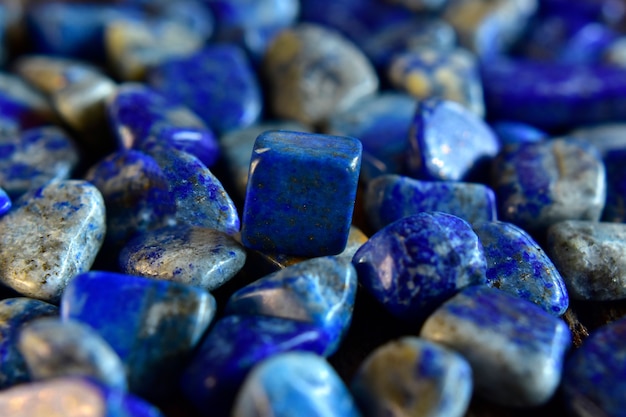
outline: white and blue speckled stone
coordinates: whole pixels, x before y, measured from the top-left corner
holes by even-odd
[[[440,343],[462,354],[472,366],[476,392],[494,402],[507,406],[538,406],[548,401],[554,393],[560,382],[565,351],[570,345],[571,337],[567,325],[531,302],[517,298],[495,289],[484,286],[469,287],[445,303],[428,318],[421,330],[421,336],[434,342]]]
[[[66,180],[53,182],[25,194],[16,202],[13,209],[0,220],[0,281],[25,296],[57,302],[70,279],[90,268],[103,242],[105,231],[105,207],[103,197],[96,187],[85,181],[73,180]]]

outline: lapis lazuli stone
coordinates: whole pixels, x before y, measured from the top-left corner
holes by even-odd
[[[15,202],[13,209],[0,219],[0,281],[23,295],[48,301],[58,302],[65,287],[71,279],[90,268],[104,240],[105,228],[105,205],[102,196],[95,186],[85,181],[75,180],[52,181],[40,188],[28,192]]]
[[[219,146],[214,135],[199,117],[186,107],[172,102],[149,87],[139,84],[125,84],[117,88],[116,92],[108,100],[107,109],[110,123],[120,146],[126,149],[136,149],[141,150],[146,141],[151,140],[162,142],[175,148],[192,154],[209,168],[217,161],[219,154]]]
[[[197,409],[208,414],[226,415],[230,412],[235,396],[246,376],[254,365],[273,355],[294,350],[311,352],[322,355],[327,351],[329,343],[327,334],[314,324],[279,318],[252,315],[250,316],[227,316],[217,321],[205,338],[185,372],[181,381],[183,392]]]
[[[334,114],[328,121],[327,133],[334,135],[356,137],[361,141],[363,148],[361,171],[361,180],[368,181],[380,175],[389,174],[400,174],[404,172],[404,164],[405,154],[409,146],[408,139],[409,130],[418,102],[413,98],[403,93],[389,92],[366,97],[358,101],[352,106],[344,111]],[[386,140],[381,140],[382,136]]]
[[[16,384],[26,382],[30,380],[30,375],[26,366],[24,359],[18,349],[19,334],[23,326],[34,319],[50,316],[55,316],[59,313],[57,307],[51,304],[41,301],[23,297],[10,298],[0,301],[0,389],[4,389]]]
[[[89,325],[112,347],[127,368],[129,388],[134,392],[154,397],[166,393],[180,372],[180,368],[196,345],[212,320],[216,307],[214,298],[207,292],[198,288],[181,284],[109,272],[93,271],[76,276],[70,283],[64,292],[61,304],[61,315],[64,320],[76,320]]]
[[[357,417],[361,416],[348,390],[331,365],[319,356],[308,352],[289,352],[276,355],[262,362],[251,371],[241,388],[234,405],[232,415],[238,417],[272,416],[277,417],[288,417],[296,411],[299,417]]]
[[[219,287],[229,280],[243,267],[246,260],[246,253],[244,249],[233,237],[213,229],[183,225],[162,228],[141,234],[129,242],[122,250],[119,257],[121,270],[128,274],[160,279],[202,287],[210,291]]]
[[[387,343],[379,347],[365,359],[352,381],[351,389],[362,410],[367,410],[368,415],[396,417],[420,415],[436,417],[462,417],[469,406],[473,388],[471,367],[463,357],[455,352],[435,343],[415,337],[405,337]]]
[[[126,390],[126,371],[120,359],[108,344],[90,327],[76,321],[63,321],[55,317],[35,320],[23,328],[19,337],[19,350],[25,361],[33,380],[39,380],[73,376],[80,376],[92,378],[108,386],[122,390]]]
[[[500,121],[492,124],[492,128],[500,140],[503,145],[519,143],[538,142],[548,137],[548,134],[532,126],[525,123],[509,121]]]
[[[0,216],[4,215],[5,214],[9,211],[12,206],[12,202],[10,198],[4,189],[0,188]]]
[[[0,186],[12,196],[17,197],[29,190],[40,187],[52,180],[63,180],[69,178],[79,159],[78,150],[66,132],[56,127],[43,127],[26,130],[19,135],[0,135]]]
[[[329,335],[331,342],[330,352],[336,350],[351,321],[357,287],[357,275],[351,262],[333,257],[320,257],[301,262],[261,278],[235,292],[230,298],[226,307],[226,314],[258,314],[308,322],[318,326]]]
[[[53,416],[76,417],[107,417],[111,416],[122,417],[164,417],[159,410],[141,399],[117,389],[106,387],[92,380],[76,377],[67,377],[20,385],[0,393],[0,415],[16,417],[49,417]]]
[[[46,98],[20,78],[14,75],[5,73],[0,73],[0,128],[3,133],[6,133],[18,135],[22,129],[27,129],[48,124],[54,119],[52,108]]]
[[[364,200],[365,208],[370,224],[375,230],[379,230],[389,224],[402,218],[422,212],[438,211],[454,215],[463,219],[471,224],[477,221],[490,221],[496,219],[496,208],[495,195],[491,189],[481,184],[446,181],[422,181],[403,176],[391,175],[386,175],[377,178],[368,184]]]
[[[360,168],[362,147],[358,140],[350,137],[342,137],[298,132],[272,131],[260,135],[256,140],[250,164],[250,172],[243,215],[242,241],[246,247],[263,251],[313,257],[338,254],[345,248],[352,219]]]
[[[562,220],[599,220],[605,203],[606,190],[604,165],[593,147],[579,140],[565,139],[555,139],[550,141],[507,145],[493,162],[492,182],[497,198],[499,216],[501,220],[513,223],[528,231],[539,230]]]
[[[499,140],[484,121],[460,105],[454,102],[432,98],[420,102],[411,128],[410,139],[410,150],[407,154],[407,163],[410,176],[420,179],[433,180],[462,180],[474,177],[480,177],[482,166],[499,152]]]
[[[442,303],[466,286],[485,283],[486,262],[480,241],[467,222],[455,216],[438,212],[423,212],[418,214],[400,219],[377,232],[356,252],[352,261],[357,271],[360,283],[388,310],[395,316],[403,319],[412,320],[423,318]]]
[[[517,298],[495,289],[484,286],[474,286],[464,290],[445,303],[430,316],[423,325],[420,336],[455,350],[466,358],[472,367],[476,392],[494,402],[508,406],[538,406],[548,401],[559,385],[565,352],[570,344],[570,333],[565,322],[553,316],[531,302]]]
[[[626,397],[622,394],[626,388],[626,347],[624,343],[626,339],[626,320],[622,319],[597,329],[587,338],[579,349],[573,352],[565,363],[563,379],[561,384],[564,400],[574,416],[598,415],[609,416],[621,416],[626,408]]]
[[[489,222],[483,221],[472,225],[483,246],[487,263],[487,285],[504,291],[517,297],[533,302],[551,314],[559,316],[565,313],[569,304],[569,299],[566,287],[563,279],[550,259],[543,250],[528,233],[513,224],[504,222]]]
[[[149,82],[153,87],[171,100],[184,104],[197,114],[213,129],[221,133],[234,129],[249,126],[259,119],[262,108],[262,97],[258,82],[243,51],[236,46],[224,44],[209,46],[190,56],[166,62],[155,67],[149,74]]]

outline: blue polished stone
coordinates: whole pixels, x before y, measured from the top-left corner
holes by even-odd
[[[107,387],[85,378],[71,377],[20,385],[0,393],[0,415],[16,417],[49,417],[53,416],[74,417],[164,417],[159,410],[141,399],[117,389]]]
[[[498,210],[500,219],[517,225],[528,231],[539,230],[562,220],[599,220],[605,203],[606,190],[605,177],[605,169],[600,157],[593,147],[583,141],[564,138],[533,143],[508,144],[493,162],[492,177],[492,184],[497,196]]]
[[[261,278],[235,292],[230,298],[226,307],[226,314],[258,314],[295,320],[312,323],[328,334],[331,342],[330,351],[335,351],[351,322],[357,287],[357,274],[349,260],[341,260],[334,257],[322,257],[303,261]]]
[[[217,141],[214,135],[198,117],[188,108],[172,102],[151,88],[140,84],[126,84],[117,88],[115,94],[108,99],[107,109],[110,123],[120,146],[126,149],[136,149],[141,150],[146,141],[155,140],[192,154],[208,167],[212,166],[217,160],[219,155],[219,149]]]
[[[360,407],[369,416],[381,416],[396,417],[421,415],[435,417],[460,417],[464,415],[469,405],[473,388],[471,367],[462,356],[440,345],[415,337],[406,337],[386,343],[369,354],[352,380],[351,389]]]
[[[256,77],[243,51],[236,46],[226,44],[209,46],[188,57],[169,61],[157,66],[150,72],[149,83],[158,91],[173,101],[186,105],[204,120],[209,127],[221,133],[234,129],[249,126],[259,119],[262,108],[262,96]]]
[[[356,252],[352,261],[357,271],[360,283],[388,310],[395,316],[403,319],[412,320],[423,318],[443,302],[467,286],[485,283],[486,263],[482,247],[478,238],[468,223],[455,216],[438,212],[425,212],[403,218],[383,228],[374,235]]]
[[[475,286],[466,289],[445,303],[428,318],[421,330],[420,336],[455,350],[466,358],[472,367],[476,392],[494,402],[508,406],[526,407],[542,405],[550,399],[559,385],[565,352],[570,344],[570,333],[565,323],[532,303],[509,295],[504,292],[484,286]]]
[[[357,138],[361,141],[363,148],[361,171],[361,180],[368,181],[380,175],[389,174],[401,174],[404,170],[404,162],[405,154],[409,146],[408,139],[409,130],[417,105],[417,101],[406,94],[391,92],[387,92],[366,97],[358,101],[347,110],[336,113],[329,119],[326,130],[330,135],[349,136]]]
[[[175,223],[176,206],[175,201],[170,191],[168,178],[153,158],[138,151],[130,150],[111,154],[92,167],[84,178],[94,184],[101,192],[105,201],[107,213],[107,232],[105,238],[108,248],[115,247],[119,248],[129,239],[138,233]]]
[[[357,417],[361,416],[348,390],[331,365],[322,358],[309,352],[290,352],[276,355],[262,362],[251,371],[238,394],[233,410],[232,415],[239,417],[290,417],[297,409],[297,415],[303,417]]]
[[[455,102],[436,99],[428,99],[420,102],[412,126],[409,140],[411,149],[407,154],[407,162],[410,176],[421,179],[434,180],[461,180],[473,177],[480,176],[483,165],[498,153],[500,147],[498,139],[486,123],[471,112]]]
[[[562,385],[563,398],[567,407],[574,416],[622,416],[626,407],[626,398],[623,394],[626,388],[626,319],[621,319],[597,329],[585,340],[580,348],[573,352],[565,364]]]
[[[185,26],[198,36],[205,40],[210,38],[214,34],[216,22],[215,17],[203,0],[180,0],[176,2],[162,1],[155,5],[153,0],[144,0],[148,3],[148,7],[157,7],[158,16]]]
[[[345,248],[351,223],[361,161],[361,143],[353,138],[304,133],[300,132],[271,131],[261,134],[256,140],[250,164],[250,171],[243,216],[242,241],[246,247],[263,251],[312,257],[338,254]]]
[[[499,138],[503,145],[521,143],[534,142],[538,142],[548,137],[548,134],[530,125],[523,123],[511,121],[500,121],[492,124],[492,128],[494,132]]]
[[[64,320],[76,320],[91,326],[117,353],[127,369],[129,387],[132,391],[153,397],[167,393],[181,371],[181,367],[200,340],[215,314],[216,306],[214,298],[206,291],[186,285],[109,272],[93,271],[76,276],[65,290],[61,303],[61,315]]]
[[[218,288],[238,273],[244,265],[246,258],[246,251],[233,237],[213,229],[182,225],[176,225],[162,228],[142,234],[130,241],[122,250],[119,257],[120,268],[124,273],[158,279],[166,280],[201,287],[209,291]]]
[[[606,199],[604,209],[602,216],[602,221],[613,222],[618,222],[622,223],[626,222],[626,164],[623,163],[626,159],[626,148],[609,151],[603,156],[603,161],[606,171]]]
[[[30,375],[26,366],[24,359],[18,349],[18,342],[19,334],[23,326],[29,322],[35,319],[48,316],[55,316],[59,313],[57,307],[42,301],[23,297],[17,298],[10,298],[0,301],[0,389],[4,389],[13,385],[26,382],[30,380]]]
[[[272,317],[258,316],[227,316],[216,322],[206,337],[183,375],[181,382],[183,392],[197,409],[207,414],[226,415],[230,412],[235,396],[246,376],[254,366],[272,355],[295,350],[312,352],[321,355],[327,351],[329,344],[328,335],[317,326],[308,323]]]
[[[391,60],[388,70],[388,75],[393,86],[419,99],[424,99],[435,97],[456,102],[462,105],[480,117],[484,116],[484,107],[482,85],[476,59],[469,51],[460,48],[441,50],[435,46],[431,47],[425,46],[414,51],[397,54]]]
[[[2,133],[19,134],[21,130],[45,125],[50,123],[55,119],[50,105],[46,98],[40,93],[29,85],[22,79],[14,75],[0,72],[0,129]]]
[[[11,209],[12,205],[11,199],[4,189],[0,188],[0,216],[4,215],[5,214]]]
[[[31,189],[37,188],[52,180],[61,180],[69,178],[79,161],[79,155],[77,147],[67,133],[56,127],[43,127],[26,130],[19,135],[10,134],[4,135],[0,134],[0,185],[11,197],[17,197]]]
[[[377,178],[369,183],[364,198],[364,206],[370,224],[375,230],[379,230],[389,224],[402,218],[422,212],[438,211],[454,215],[463,219],[471,224],[480,220],[490,221],[496,219],[496,208],[495,195],[491,189],[481,184],[446,181],[422,181],[402,176],[392,175],[386,175]]]
[[[203,163],[191,154],[158,144],[154,144],[147,152],[158,163],[169,183],[169,192],[174,200],[176,207],[175,219],[178,223],[215,229],[231,235],[239,232],[240,224],[238,212],[233,202],[221,183]]]
[[[108,344],[90,327],[76,321],[63,321],[55,317],[35,320],[23,328],[19,336],[19,350],[23,357],[33,380],[40,380],[76,376],[92,378],[107,386],[126,391],[126,371],[120,359]]]
[[[563,279],[550,259],[543,250],[528,233],[513,224],[504,222],[479,222],[473,224],[473,229],[478,236],[483,246],[487,263],[487,284],[517,297],[533,302],[548,312],[556,316],[564,314],[569,304],[569,299],[566,287]]]

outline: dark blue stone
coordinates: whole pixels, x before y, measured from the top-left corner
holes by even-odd
[[[391,223],[402,218],[422,212],[438,211],[454,215],[470,223],[483,220],[490,221],[496,219],[496,208],[495,195],[491,189],[481,184],[446,181],[422,181],[402,176],[392,175],[386,175],[377,178],[369,183],[364,198],[365,210],[370,224],[375,230],[379,230]]]
[[[176,213],[176,204],[170,190],[169,182],[163,171],[154,159],[138,151],[130,150],[111,154],[90,169],[87,173],[85,178],[94,184],[102,194],[105,200],[107,216],[107,230],[105,241],[109,247],[120,247],[129,239],[139,233],[173,223]]]
[[[12,206],[12,202],[10,198],[4,189],[0,188],[0,216],[4,215],[5,214],[10,210]]]
[[[492,124],[492,128],[500,140],[503,145],[519,143],[536,142],[540,141],[548,137],[548,134],[530,125],[524,123],[509,121],[500,121]]]
[[[19,297],[21,298],[10,298],[0,301],[0,389],[4,389],[13,385],[26,382],[30,380],[30,375],[23,358],[18,349],[18,338],[22,327],[27,323],[37,318],[49,316],[55,316],[59,313],[57,307],[42,301],[33,299]]]
[[[322,257],[303,261],[266,276],[236,291],[230,298],[226,307],[226,314],[258,314],[307,322],[318,326],[329,335],[330,343],[329,354],[336,350],[351,321],[357,287],[357,279],[356,272],[348,260],[341,260],[334,257]]]
[[[338,254],[345,248],[351,223],[361,160],[361,145],[358,139],[297,132],[271,131],[261,134],[256,140],[250,164],[250,172],[243,215],[242,238],[244,246],[262,251],[312,257]]]
[[[579,349],[573,352],[565,364],[562,384],[563,400],[574,416],[622,416],[626,407],[626,398],[623,394],[626,389],[626,349],[624,343],[626,339],[626,319],[621,319],[598,329],[587,338]]]
[[[481,175],[482,166],[498,153],[500,146],[497,138],[486,123],[471,112],[457,103],[435,99],[428,99],[420,102],[415,117],[411,126],[410,143],[411,150],[407,154],[407,160],[410,176],[421,179],[444,180],[462,180]]]
[[[329,344],[328,337],[318,326],[308,323],[272,317],[256,316],[227,316],[216,322],[206,337],[183,375],[181,382],[183,392],[198,410],[208,414],[221,415],[228,415],[238,390],[250,370],[264,359],[276,354],[291,351],[308,351],[322,355],[327,351]]]
[[[188,57],[169,61],[154,68],[150,73],[149,82],[154,88],[172,100],[188,107],[201,117],[210,127],[221,133],[234,129],[249,126],[259,119],[262,108],[262,100],[260,88],[255,74],[252,70],[243,51],[239,47],[227,44],[210,46]]]
[[[219,148],[215,136],[193,112],[177,103],[173,103],[152,89],[140,84],[126,84],[119,87],[116,92],[108,101],[107,108],[110,123],[120,146],[126,149],[136,149],[141,150],[146,141],[155,140],[192,154],[208,167],[212,166],[216,162],[219,155]]]
[[[464,290],[446,302],[429,317],[421,329],[420,336],[455,350],[466,358],[472,367],[476,393],[492,401],[506,406],[527,407],[542,405],[550,399],[559,385],[565,353],[572,341],[566,323],[528,301],[514,297],[504,292],[484,286],[474,286]]]
[[[626,164],[623,162],[626,161],[626,148],[622,149],[609,151],[603,156],[603,161],[606,171],[606,183],[607,191],[604,209],[602,216],[602,221],[626,223]]]
[[[212,320],[216,307],[214,298],[207,292],[198,288],[181,284],[107,272],[93,271],[76,276],[67,287],[61,300],[61,315],[64,320],[76,320],[89,325],[108,342],[127,368],[129,388],[134,392],[154,397],[168,392],[181,371],[181,367],[186,361]]]
[[[409,146],[408,139],[410,125],[417,106],[417,101],[413,98],[402,93],[389,92],[365,97],[357,102],[347,110],[337,113],[330,118],[328,122],[327,133],[334,135],[356,137],[361,141],[363,148],[361,171],[361,180],[368,181],[380,175],[389,174],[400,174],[404,172],[404,164],[405,154]],[[385,140],[381,140],[384,136]]]
[[[539,245],[525,231],[510,223],[500,222],[479,222],[473,224],[473,229],[478,236],[483,246],[487,263],[487,285],[497,288],[517,297],[533,302],[548,312],[556,316],[564,314],[568,307],[569,301],[568,293],[563,279],[550,259]]]
[[[41,126],[49,123],[54,120],[54,115],[49,103],[45,97],[26,83],[26,82],[17,76],[5,73],[0,73],[0,129],[2,133],[19,134],[21,130]]]
[[[360,283],[388,310],[395,316],[403,319],[412,320],[423,318],[442,303],[466,286],[485,283],[486,263],[482,247],[478,238],[468,223],[455,216],[438,212],[426,213],[425,212],[398,220],[382,229],[370,238],[355,254],[352,261],[357,271]]]

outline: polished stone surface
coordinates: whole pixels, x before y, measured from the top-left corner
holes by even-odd
[[[6,191],[1,188],[0,189],[0,216],[4,215],[5,214],[10,210],[12,206],[12,202],[9,196],[6,192]]]
[[[500,140],[503,145],[519,143],[534,142],[538,142],[544,139],[548,138],[548,134],[532,126],[525,123],[506,121],[500,121],[492,124],[492,128]]]
[[[54,113],[50,104],[43,95],[28,84],[21,78],[15,75],[1,72],[0,75],[0,132],[17,135],[23,129],[27,129],[48,124],[56,119]]]

